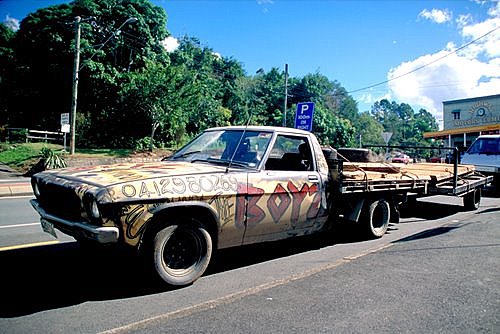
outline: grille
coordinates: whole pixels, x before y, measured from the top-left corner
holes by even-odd
[[[82,216],[82,208],[80,199],[73,190],[53,184],[39,184],[39,188],[40,192],[39,201],[43,209],[49,213],[61,218],[69,220],[81,220]]]

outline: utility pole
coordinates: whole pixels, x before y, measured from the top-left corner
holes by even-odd
[[[75,46],[74,65],[73,72],[72,99],[70,116],[71,126],[70,149],[70,153],[72,156],[75,152],[75,141],[76,119],[77,99],[78,89],[80,53],[80,27],[81,17],[77,16],[75,19]]]
[[[287,106],[288,88],[288,64],[285,64],[285,96],[284,100],[283,119],[283,127],[286,127],[286,114]]]
[[[76,122],[77,98],[78,93],[78,89],[79,73],[86,65],[85,63],[80,69],[80,27],[81,17],[77,16],[75,19],[75,51],[74,60],[73,77],[72,100],[70,116],[71,129],[70,146],[70,154],[75,154],[75,144]],[[116,29],[112,33],[90,58],[87,60],[91,60],[97,53],[97,51],[101,50],[115,35],[125,24],[135,22],[138,20],[134,17],[131,17],[126,20]]]

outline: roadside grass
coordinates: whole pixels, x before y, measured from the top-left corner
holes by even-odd
[[[0,162],[16,170],[23,170],[28,165],[36,163],[39,159],[39,155],[42,148],[46,147],[56,151],[61,151],[63,147],[60,145],[44,143],[26,143],[12,144],[0,143]]]
[[[53,150],[57,152],[63,152],[63,146],[61,145],[45,143],[15,143],[17,144],[0,143],[0,162],[20,172],[25,172],[38,162],[40,151],[45,147]],[[83,159],[90,158],[94,159],[105,158],[118,158],[127,157],[135,153],[130,149],[78,149],[72,157],[76,159]]]

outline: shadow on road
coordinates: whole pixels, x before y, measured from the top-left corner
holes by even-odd
[[[64,243],[48,246],[38,247],[0,252],[1,273],[0,278],[2,293],[0,300],[0,317],[15,317],[79,304],[84,302],[128,298],[164,292],[170,289],[155,277],[141,258],[126,254],[115,248],[92,250],[82,248],[76,243]],[[360,232],[359,227],[340,223],[330,231],[314,235],[281,241],[258,244],[222,250],[216,253],[205,275],[210,275],[267,261],[338,244],[366,241]],[[415,208],[413,212],[422,218],[429,219],[441,218],[462,211],[461,207],[440,204],[426,203],[424,209]],[[388,234],[398,226],[391,224]]]
[[[79,304],[84,302],[128,298],[164,292],[174,289],[167,286],[154,275],[143,258],[120,252],[118,248],[106,248],[99,251],[82,248],[75,242],[0,252],[0,262],[2,269],[0,276],[0,283],[3,291],[0,300],[0,318],[16,317]],[[334,231],[336,238],[332,238],[332,231],[298,238],[226,249],[215,253],[205,276],[230,270],[333,245],[337,243],[344,243],[362,239],[353,235],[356,231],[347,228],[344,232]]]
[[[401,208],[400,212],[401,218],[417,218],[427,220],[432,220],[444,218],[458,213],[466,211],[462,205],[446,204],[432,202],[422,201],[415,201],[411,205]],[[414,223],[414,221],[410,221],[410,223]]]

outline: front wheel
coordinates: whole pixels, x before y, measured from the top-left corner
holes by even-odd
[[[179,286],[191,284],[203,274],[209,264],[212,252],[212,240],[210,235],[206,229],[201,226],[169,225],[157,233],[154,239],[153,257],[155,269],[157,273],[166,283]]]
[[[384,199],[379,199],[366,203],[363,220],[363,223],[366,231],[369,237],[374,238],[379,238],[383,236],[387,231],[390,220],[390,206],[388,202]]]

